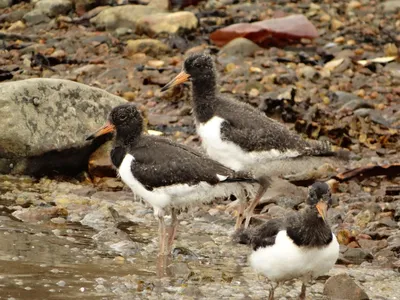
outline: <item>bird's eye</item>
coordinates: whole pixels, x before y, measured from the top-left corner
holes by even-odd
[[[126,114],[122,114],[119,116],[119,120],[122,122],[126,120],[127,119],[127,115]]]

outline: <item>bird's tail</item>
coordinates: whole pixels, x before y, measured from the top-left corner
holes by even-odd
[[[253,183],[257,183],[260,181],[254,177],[251,173],[247,172],[235,172],[235,173],[228,177],[225,181],[226,182],[242,182]]]
[[[326,141],[323,141],[309,140],[311,152],[310,154],[318,156],[333,156],[343,160],[348,160],[352,158],[352,153],[348,150],[335,146],[333,146],[330,142]]]

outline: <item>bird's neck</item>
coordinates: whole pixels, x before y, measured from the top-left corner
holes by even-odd
[[[125,156],[129,151],[133,147],[138,143],[142,135],[141,128],[132,128],[129,132],[122,131],[117,129],[117,133],[113,143],[113,148],[110,153],[111,157],[112,163],[118,168],[122,162]]]
[[[195,116],[198,122],[203,123],[208,121],[214,116],[216,100],[216,79],[213,77],[207,77],[209,78],[193,79],[192,82],[192,103],[194,111]]]
[[[288,229],[287,233],[297,246],[312,247],[320,247],[328,245],[332,239],[332,233],[330,227],[323,219],[319,217],[317,213],[313,211],[307,209],[302,215],[302,222],[304,226],[300,227],[292,228]]]

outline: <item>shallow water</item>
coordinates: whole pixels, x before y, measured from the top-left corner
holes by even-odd
[[[95,190],[83,196],[78,195],[87,187],[72,183],[59,183],[47,180],[36,182],[26,178],[1,177],[0,186],[0,299],[159,299],[262,299],[267,297],[269,286],[264,279],[260,278],[248,267],[247,258],[250,251],[246,246],[233,244],[230,237],[234,222],[233,217],[211,206],[181,214],[172,262],[168,268],[170,277],[160,279],[156,276],[157,226],[150,209],[138,202],[130,201],[130,192],[120,192],[118,199],[126,196],[128,200],[116,201],[110,197],[117,194],[112,192],[95,194]],[[399,299],[400,281],[399,274],[392,270],[363,267],[349,268],[338,266],[329,274],[347,272],[365,289],[372,299]],[[27,222],[22,222],[13,216],[11,212],[28,210],[33,207],[47,209],[64,202],[68,215],[65,223],[54,223],[58,218]],[[300,282],[293,281],[276,290],[276,299],[295,299],[300,291]],[[326,299],[321,295],[326,277],[318,280],[308,290],[308,299]],[[120,216],[120,221],[111,221],[110,204]],[[90,228],[82,223],[92,224]]]

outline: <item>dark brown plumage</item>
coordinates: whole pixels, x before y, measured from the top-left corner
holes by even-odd
[[[202,143],[210,157],[235,170],[252,172],[258,178],[265,178],[289,175],[314,169],[326,162],[332,163],[320,157],[345,158],[343,151],[338,152],[334,150],[330,143],[326,142],[306,140],[294,132],[289,130],[282,124],[268,117],[263,113],[249,104],[241,102],[217,92],[217,79],[215,67],[211,57],[204,54],[193,54],[186,59],[181,73],[161,90],[164,90],[188,80],[192,82],[192,105],[198,133],[202,139]],[[249,216],[261,197],[257,197],[248,209],[246,221],[246,228],[249,221]]]
[[[111,159],[114,165],[118,170],[122,180],[131,188],[134,193],[140,196],[147,202],[153,206],[154,214],[159,218],[160,238],[160,255],[164,255],[166,231],[164,221],[165,210],[170,210],[172,215],[172,224],[168,240],[168,251],[172,245],[177,227],[177,220],[176,211],[183,207],[214,200],[217,197],[230,196],[230,193],[241,192],[247,187],[252,189],[257,180],[250,174],[246,172],[236,172],[193,149],[184,145],[178,144],[168,139],[143,134],[143,117],[133,104],[124,104],[113,109],[106,124],[88,139],[115,131]]]
[[[234,240],[239,243],[250,245],[254,250],[250,257],[250,264],[256,271],[263,274],[272,281],[281,282],[296,278],[302,279],[303,283],[300,299],[305,299],[306,284],[309,280],[326,272],[333,267],[339,253],[339,245],[326,220],[326,214],[331,202],[331,196],[328,184],[321,182],[316,182],[309,189],[309,195],[306,201],[307,206],[302,211],[288,215],[284,218],[273,219],[263,224],[253,228],[241,229],[235,233]],[[270,291],[269,299],[273,299],[274,287]]]

